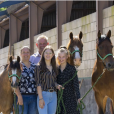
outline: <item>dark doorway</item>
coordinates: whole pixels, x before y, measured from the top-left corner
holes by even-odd
[[[25,20],[22,24],[21,30],[20,39],[19,41],[25,40],[25,39],[29,38],[29,19]]]
[[[4,45],[3,43],[3,48],[9,46],[9,30],[10,29],[6,30],[5,34]]]
[[[55,4],[50,7],[44,12],[42,22],[41,29],[40,33],[47,31],[56,27],[56,4]]]
[[[73,1],[72,9],[71,14],[70,21],[73,21],[74,20],[82,17],[90,14],[96,12],[96,1]]]

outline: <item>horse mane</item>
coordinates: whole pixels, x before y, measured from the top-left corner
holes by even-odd
[[[0,72],[0,77],[3,75],[6,70],[7,69],[3,70]]]
[[[71,41],[70,39],[67,45],[67,49],[70,47]]]
[[[6,71],[8,64],[6,64],[5,66],[4,64],[4,68],[0,73],[0,78],[2,74]]]

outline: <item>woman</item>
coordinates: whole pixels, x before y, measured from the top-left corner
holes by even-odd
[[[67,84],[65,85],[63,93],[63,101],[65,106],[66,112],[66,114],[80,114],[78,113],[80,112],[76,111],[77,101],[77,99],[80,104],[80,96],[79,87],[78,78],[76,74],[76,77]],[[72,78],[76,71],[75,67],[70,65],[71,64],[67,63],[68,55],[68,51],[66,47],[60,47],[60,49],[58,51],[57,59],[59,66],[59,72],[57,78],[57,82],[62,85],[66,82]],[[60,103],[61,111],[59,114],[65,114],[64,107],[63,109],[62,103]]]
[[[36,66],[33,64],[29,62],[30,56],[30,48],[27,46],[25,46],[21,48],[20,53],[22,62],[21,62],[23,67],[22,76],[20,80],[19,86],[20,87],[16,89],[16,94],[18,98],[18,104],[20,105],[24,105],[24,110],[23,114],[36,114],[37,108],[37,101],[36,86],[34,71],[34,70]],[[19,114],[21,114],[22,110],[22,106],[19,106]]]
[[[39,63],[39,65],[37,65],[36,71],[35,75],[36,73],[37,83],[37,93],[38,91],[37,105],[39,113],[40,114],[54,114],[56,113],[57,101],[56,89],[61,89],[59,88],[63,86],[61,86],[56,83],[56,77],[58,73],[57,70],[55,56],[54,51],[51,46],[49,46],[49,45],[45,47],[42,53],[41,59]]]

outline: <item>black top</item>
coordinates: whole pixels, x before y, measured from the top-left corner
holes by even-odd
[[[26,67],[24,63],[22,63],[23,65],[23,70],[21,76],[22,74],[19,84],[19,89],[22,95],[23,94],[36,94],[36,84],[35,79],[34,70],[36,66],[35,64],[31,63],[29,68]]]
[[[80,98],[79,85],[77,74],[76,77],[67,84],[64,86],[63,95],[63,101],[65,105],[66,110],[66,114],[79,114],[79,113],[77,110],[76,112],[77,100],[75,100]],[[75,67],[70,65],[70,64],[67,63],[66,67],[61,73],[60,67],[59,70],[59,75],[57,77],[57,83],[61,85],[62,85],[73,77],[76,71]],[[64,109],[62,106],[62,103],[60,103],[61,111],[59,114],[65,114]]]
[[[44,91],[45,91],[49,89],[53,89],[56,90],[56,74],[52,68],[52,74],[48,68],[47,67],[45,71],[41,71],[40,67],[41,69],[41,66],[39,65],[37,65],[36,70],[34,71],[36,71],[35,75],[37,84],[37,86],[41,86],[43,92]]]
[[[57,76],[57,80],[58,84],[62,85],[70,79],[72,78],[76,71],[75,67],[70,65],[71,64],[67,63],[66,67],[63,71],[62,73],[59,67],[59,75]],[[76,74],[76,77],[72,80],[65,86],[65,90],[63,91],[68,91],[68,93],[70,88],[71,92],[72,93],[76,94],[76,98],[79,99],[80,98],[79,85],[78,78]]]

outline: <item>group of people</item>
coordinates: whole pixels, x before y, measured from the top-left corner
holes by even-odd
[[[23,114],[56,114],[57,106],[57,94],[62,88],[63,90],[63,100],[66,110],[66,114],[78,114],[80,113],[76,110],[77,102],[80,103],[80,96],[78,78],[77,76],[64,87],[61,86],[67,81],[72,78],[76,70],[74,66],[72,66],[68,63],[67,62],[68,56],[69,58],[69,53],[66,47],[62,46],[58,49],[57,55],[55,58],[55,54],[53,48],[49,45],[48,40],[48,38],[44,35],[42,35],[37,38],[37,42],[36,45],[38,49],[37,53],[34,54],[30,56],[30,48],[27,46],[23,46],[20,51],[21,61],[23,68],[22,72],[22,76],[20,80],[18,88],[16,90],[17,99],[17,103],[20,105],[24,105],[24,110]],[[64,109],[62,105],[62,103],[60,103],[61,110],[59,114],[65,114]],[[21,114],[22,110],[22,106],[19,106],[19,113]]]

